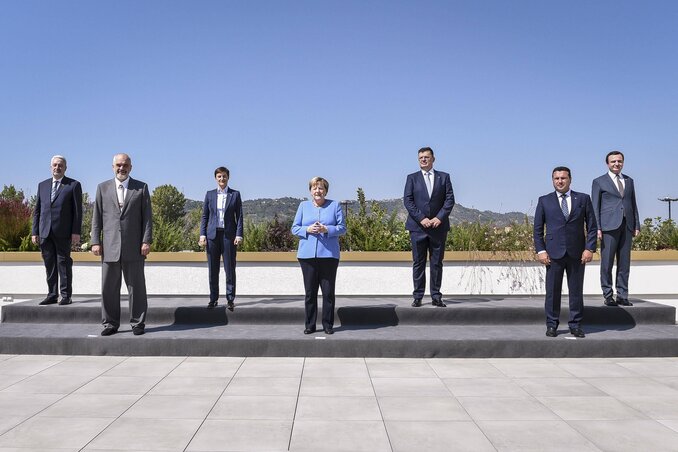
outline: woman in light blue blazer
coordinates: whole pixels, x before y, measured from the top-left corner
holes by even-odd
[[[318,288],[322,289],[323,300],[322,313],[322,323],[325,334],[333,334],[335,298],[335,283],[340,254],[339,237],[346,233],[346,227],[340,203],[325,198],[329,188],[329,182],[321,177],[314,177],[309,181],[310,200],[301,202],[296,213],[292,227],[292,233],[300,238],[297,256],[303,275],[305,290],[305,309],[306,317],[304,334],[310,334],[316,331]]]

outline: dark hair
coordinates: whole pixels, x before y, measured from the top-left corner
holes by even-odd
[[[572,178],[570,169],[568,167],[562,166],[558,166],[554,168],[552,172],[552,177],[555,172],[564,171],[565,171],[568,173],[568,177],[571,179]]]
[[[624,159],[624,155],[621,151],[613,150],[614,151],[610,151],[606,156],[606,164],[609,163],[609,157],[613,155],[621,155],[622,158],[622,162]]]
[[[430,152],[433,157],[434,155],[434,151],[429,147],[423,147],[418,150],[418,154],[420,154],[426,152]]]
[[[214,176],[216,179],[217,174],[222,173],[226,173],[227,177],[231,178],[230,177],[230,173],[228,169],[225,167],[221,166],[217,168],[216,168],[214,172]]]

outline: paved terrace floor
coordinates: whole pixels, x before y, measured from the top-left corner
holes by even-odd
[[[0,451],[278,451],[544,451],[678,451],[678,358],[550,359],[424,359],[147,357],[0,355]]]

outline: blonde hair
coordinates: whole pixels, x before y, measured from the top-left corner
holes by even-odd
[[[311,190],[314,186],[319,185],[323,186],[324,189],[327,193],[329,189],[329,182],[325,179],[321,177],[317,176],[312,178],[309,182],[309,190]]]

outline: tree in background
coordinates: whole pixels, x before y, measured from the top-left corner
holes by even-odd
[[[154,219],[158,219],[170,224],[176,224],[184,217],[186,200],[185,196],[175,187],[171,185],[160,185],[154,189],[151,198]]]
[[[3,189],[0,193],[0,199],[5,200],[13,200],[23,202],[25,198],[22,190],[18,190],[12,185],[6,186],[8,185],[3,185]]]
[[[23,191],[17,190],[13,185],[5,186],[0,194],[0,251],[36,250],[31,242],[30,237],[32,217],[32,210],[25,201]]]

